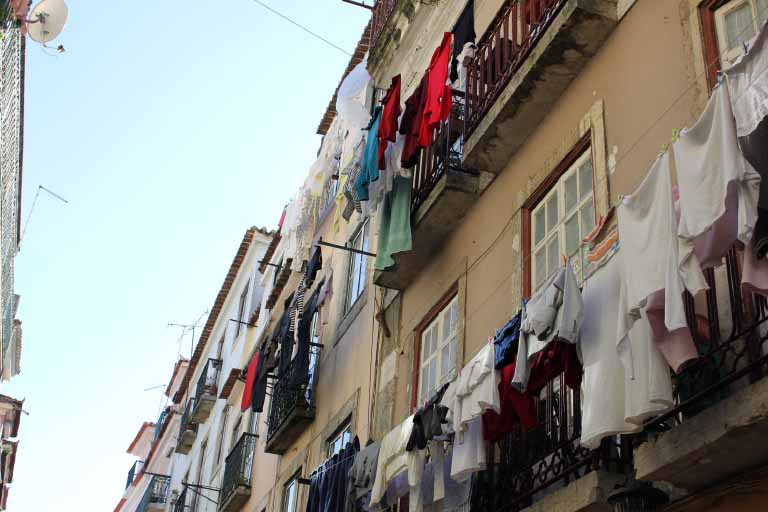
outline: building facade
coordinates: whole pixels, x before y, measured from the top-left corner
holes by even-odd
[[[709,107],[722,79],[720,73],[760,40],[768,8],[763,0],[446,0],[438,2],[380,0],[318,130],[324,141],[305,183],[283,213],[276,233],[246,235],[188,366],[175,370],[171,409],[180,426],[162,431],[176,437],[167,470],[169,491],[164,510],[286,512],[305,511],[316,479],[355,437],[361,446],[387,438],[439,389],[467,373],[494,336],[556,275],[565,256],[579,286],[589,288],[594,252],[602,245],[617,254],[632,241],[616,229],[618,208],[643,185],[650,170],[680,136],[679,128],[693,125]],[[441,500],[415,505],[407,491],[388,501],[389,507],[499,511],[687,510],[732,511],[766,509],[768,404],[764,321],[768,315],[764,296],[741,285],[745,264],[743,247],[736,245],[702,272],[709,289],[682,295],[685,319],[696,353],[693,363],[665,369],[670,398],[654,412],[587,447],[582,436],[587,404],[595,390],[583,377],[576,386],[561,369],[540,383],[541,392],[529,397],[534,419],[526,429],[519,422],[488,443],[463,503],[450,505]],[[450,112],[440,121],[409,174],[382,175],[366,200],[349,187],[361,170],[361,133],[393,78],[399,76],[401,98],[411,98],[448,32],[475,42],[459,63],[450,93]],[[409,180],[409,249],[394,254],[394,265],[379,265],[379,257],[391,240],[388,192],[405,175]],[[270,368],[251,377],[267,384],[261,405],[247,383],[249,368]]]

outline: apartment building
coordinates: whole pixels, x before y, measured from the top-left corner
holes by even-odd
[[[179,381],[171,394],[179,423],[167,474],[171,480],[164,510],[290,512],[316,510],[318,477],[372,441],[387,440],[438,392],[472,371],[490,339],[498,338],[530,298],[545,290],[565,257],[579,287],[587,290],[596,269],[592,255],[600,246],[623,258],[632,246],[631,235],[616,230],[625,197],[637,194],[684,128],[708,112],[723,80],[721,72],[762,40],[759,37],[768,14],[764,0],[377,0],[369,24],[317,130],[324,137],[316,162],[301,189],[282,214],[277,231],[259,238],[258,250],[245,237],[188,366],[173,375]],[[522,511],[760,510],[768,505],[765,490],[768,452],[762,436],[768,427],[764,322],[768,315],[763,295],[741,284],[747,264],[744,248],[736,243],[702,271],[708,290],[682,294],[681,308],[696,356],[656,379],[668,382],[669,399],[642,418],[595,436],[593,443],[582,438],[589,405],[615,389],[591,385],[581,339],[578,385],[559,367],[528,396],[532,417],[524,428],[522,415],[492,440],[485,426],[482,463],[472,471],[462,503],[434,496],[421,503],[414,501],[413,489],[388,487],[385,507],[435,510]],[[448,32],[453,36],[452,58],[459,58],[445,117],[417,153],[410,174],[396,171],[364,191],[351,186],[365,167],[362,132],[396,86],[406,106],[432,69]],[[410,179],[407,206],[409,249],[396,251],[393,265],[381,265],[394,207],[383,198],[392,186],[392,174]],[[611,325],[607,314],[591,313],[593,325]],[[623,377],[630,388],[642,375]],[[685,183],[675,183],[682,205]]]

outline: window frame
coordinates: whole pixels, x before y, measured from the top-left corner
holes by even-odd
[[[575,158],[552,184],[550,188],[536,205],[531,208],[530,213],[532,219],[531,248],[528,254],[531,277],[531,292],[536,291],[537,287],[544,284],[552,275],[554,271],[548,272],[549,262],[549,247],[553,239],[557,239],[558,251],[555,268],[560,268],[562,256],[571,257],[579,252],[582,240],[594,227],[596,223],[596,210],[594,161],[590,145]],[[567,254],[568,235],[567,231],[568,223],[575,218],[578,224],[579,234],[577,250],[571,254]],[[588,160],[591,166],[590,192],[582,197],[581,184],[581,169]],[[575,181],[576,189],[575,203],[569,211],[566,204],[567,182],[572,176]],[[537,267],[537,252],[544,250],[544,276],[540,283],[536,279]],[[544,233],[541,240],[536,241],[536,218],[539,211],[543,212]],[[550,200],[556,196],[557,216],[553,227],[549,229]],[[584,219],[582,213],[590,202],[592,206],[592,213],[591,226],[586,227],[582,225]],[[581,282],[584,261],[580,261],[577,277]]]
[[[594,148],[591,143],[591,131],[588,131],[572,148],[546,178],[538,186],[524,203],[522,209],[522,233],[523,287],[523,297],[530,297],[533,287],[533,279],[531,259],[533,254],[532,250],[533,244],[533,224],[532,213],[535,208],[550,192],[559,180],[586,151],[590,150],[593,163],[593,200],[595,201],[594,214],[597,219],[599,209],[596,198],[597,190],[595,185],[596,177]]]
[[[351,418],[349,418],[343,422],[326,441],[326,456],[329,460],[334,455],[340,452],[346,445],[346,444],[352,440],[352,435]],[[338,450],[334,449],[334,447],[337,441],[340,441]]]
[[[216,453],[214,461],[214,467],[218,467],[220,465],[225,449],[225,442],[227,431],[227,427],[230,410],[230,406],[226,405],[222,412],[222,416],[221,423],[219,427],[219,436],[216,448]]]
[[[349,313],[360,298],[363,296],[368,285],[367,280],[367,255],[362,254],[350,251],[349,257],[347,263],[347,271],[345,283],[345,301],[344,314]],[[365,219],[350,238],[348,243],[348,247],[367,252],[370,246],[370,219]],[[354,278],[356,273],[358,279],[357,294],[353,297]],[[359,262],[358,272],[355,272],[356,262]],[[359,247],[357,243],[358,238],[360,242]]]
[[[711,90],[717,85],[717,74],[722,68],[722,64],[721,53],[719,49],[719,37],[716,18],[717,18],[716,12],[723,7],[727,6],[732,0],[702,0],[698,8],[700,26],[702,31],[704,62],[708,84]],[[755,4],[754,0],[748,0],[751,5]]]
[[[238,304],[238,309],[236,327],[235,339],[237,339],[242,331],[243,329],[243,325],[247,321],[243,318],[246,312],[246,305],[249,291],[250,287],[250,278],[246,284],[244,289],[240,296]]]
[[[433,306],[427,313],[415,329],[414,344],[414,357],[412,363],[411,388],[411,411],[415,410],[418,406],[419,393],[420,389],[421,357],[422,338],[424,333],[435,320],[436,320],[446,307],[452,303],[454,299],[457,300],[457,340],[455,368],[457,371],[459,366],[458,357],[460,349],[459,345],[458,326],[462,315],[458,281],[456,281]]]
[[[298,512],[298,501],[299,481],[301,470],[299,470],[283,484],[283,494],[280,512]],[[294,492],[293,498],[293,510],[288,510],[288,501],[289,493],[288,495],[289,488],[293,488]]]

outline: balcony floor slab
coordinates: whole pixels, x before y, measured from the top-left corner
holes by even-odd
[[[649,481],[664,481],[678,487],[690,490],[697,490],[759,465],[768,463],[768,400],[768,378],[764,378],[743,388],[674,428],[639,446],[635,451],[635,466],[638,479]]]
[[[607,502],[607,497],[620,484],[626,480],[626,476],[602,470],[597,470],[589,473],[575,481],[571,482],[566,486],[551,493],[523,510],[523,512],[611,512],[612,508]]]
[[[575,77],[582,71],[586,64],[597,52],[617,24],[616,0],[567,0],[539,40],[485,113],[467,140],[464,149],[464,167],[499,174],[547,115]]]

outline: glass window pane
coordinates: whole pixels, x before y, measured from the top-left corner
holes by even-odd
[[[455,298],[452,303],[451,312],[451,332],[454,332],[456,330],[458,318],[458,302]]]
[[[577,179],[577,175],[574,173],[567,178],[565,182],[565,210],[566,214],[572,211],[578,202]]]
[[[441,372],[440,379],[442,380],[447,374],[450,369],[450,343],[443,346],[441,353],[441,366],[440,364]]]
[[[457,353],[456,355],[457,347],[457,339],[455,335],[451,340],[449,344],[450,350],[450,358],[449,360],[450,366],[447,371],[447,373],[451,372],[455,369],[456,365]]]
[[[547,232],[551,231],[556,225],[559,217],[558,208],[558,200],[557,193],[551,195],[547,202],[546,206],[547,214]]]
[[[430,344],[431,328],[424,333],[422,343],[421,352],[422,350],[421,356],[421,360],[423,364],[428,358],[430,354]]]
[[[560,251],[559,240],[556,234],[547,244],[547,276],[551,275],[559,267]]]
[[[593,200],[589,200],[589,202],[582,208],[581,213],[582,236],[585,236],[593,229],[595,224]]]
[[[725,14],[725,22],[728,45],[728,49],[733,49],[738,47],[742,42],[750,40],[755,34],[754,26],[751,6],[746,2]]]
[[[426,397],[428,399],[433,392],[435,388],[436,376],[436,360],[432,360],[429,366],[429,371],[428,376],[429,374]]]
[[[442,331],[440,334],[440,342],[443,343],[451,333],[451,310],[446,310],[442,315],[443,319],[442,324]]]
[[[546,277],[546,248],[542,247],[535,255],[535,277],[534,282],[537,287],[542,284]]]
[[[763,26],[768,18],[768,0],[757,0],[756,4],[758,24],[760,28]]]
[[[573,254],[578,248],[580,241],[579,219],[577,215],[573,215],[565,224],[565,238],[566,254],[569,256]]]
[[[545,217],[545,208],[539,208],[534,215],[534,225],[535,227],[534,244],[538,244],[544,237],[546,232]]]
[[[590,158],[584,162],[579,170],[579,198],[583,199],[589,195],[592,191],[593,185],[593,166]]]

